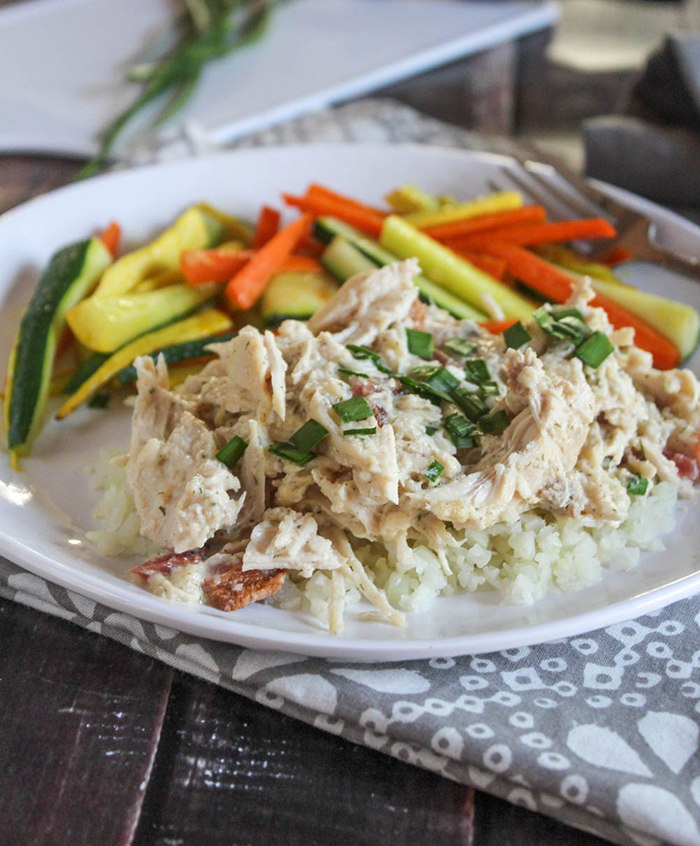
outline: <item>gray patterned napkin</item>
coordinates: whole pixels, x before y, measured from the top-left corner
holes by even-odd
[[[315,726],[519,804],[621,844],[700,846],[700,599],[687,599],[653,614],[580,637],[481,656],[372,665],[250,650],[182,634],[114,611],[35,576],[0,557],[0,595],[67,620]],[[306,141],[403,141],[507,151],[510,144],[477,137],[386,101],[365,101],[278,127],[237,142],[236,147]]]

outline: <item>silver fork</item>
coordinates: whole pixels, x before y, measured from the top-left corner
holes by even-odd
[[[551,217],[589,216],[593,214],[607,218],[617,231],[617,238],[607,240],[600,245],[587,243],[586,250],[589,257],[593,259],[616,246],[624,247],[633,255],[634,259],[658,263],[700,282],[700,262],[697,257],[686,256],[660,247],[656,239],[656,224],[648,217],[632,210],[598,190],[558,158],[533,149],[532,155],[522,154],[513,156],[528,176],[526,180],[511,167],[504,166],[501,173],[535,202],[544,206]],[[490,182],[492,189],[502,190],[503,186]]]

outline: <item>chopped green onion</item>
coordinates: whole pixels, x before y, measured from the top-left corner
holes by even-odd
[[[338,373],[348,376],[364,378],[368,378],[368,374],[356,371],[351,370],[343,367],[338,367]]]
[[[498,385],[495,381],[489,380],[480,384],[479,387],[480,392],[485,396],[500,396],[500,389]]]
[[[347,429],[343,430],[343,436],[362,435],[372,435],[376,433],[377,427],[375,426],[373,427],[363,428]]]
[[[572,307],[557,307],[550,310],[541,307],[535,311],[533,316],[542,330],[548,334],[560,340],[572,340],[577,342],[585,338],[589,331],[583,316],[579,310]]]
[[[603,362],[614,350],[614,346],[607,336],[603,332],[595,331],[578,345],[574,352],[575,356],[594,369],[598,368]]]
[[[452,395],[455,403],[466,415],[470,421],[475,422],[481,417],[488,413],[488,408],[483,400],[476,392],[471,392],[466,387],[462,386],[453,390]]]
[[[525,328],[521,321],[518,321],[503,331],[504,340],[507,348],[518,349],[533,338]]]
[[[435,435],[440,427],[430,426],[426,426],[425,429],[426,434],[431,437]]]
[[[235,435],[216,453],[215,458],[230,467],[237,463],[239,459],[243,456],[248,444],[244,439],[237,435]]]
[[[344,424],[365,419],[372,416],[372,410],[368,402],[365,397],[360,396],[344,401],[342,401],[333,405],[333,408]]]
[[[424,474],[429,481],[434,483],[440,477],[444,470],[444,466],[438,461],[434,460],[426,469]]]
[[[301,466],[303,466],[310,462],[315,456],[313,453],[305,452],[288,443],[275,443],[269,446],[268,451],[273,454],[279,457],[293,462]]]
[[[506,411],[502,410],[483,417],[479,420],[479,428],[486,434],[492,434],[500,432],[509,426],[511,421]]]
[[[376,353],[368,348],[360,345],[348,344],[347,348],[353,355],[353,357],[359,360],[370,360],[380,372],[390,375],[394,373],[381,361],[381,357]]]
[[[644,495],[647,491],[649,482],[647,478],[641,477],[638,475],[634,475],[628,480],[627,487],[627,492],[631,495]]]
[[[474,359],[465,363],[465,370],[466,378],[471,382],[475,384],[480,384],[491,380],[491,376],[487,364],[483,359]]]
[[[303,452],[309,452],[323,440],[329,433],[327,429],[315,420],[311,419],[305,423],[290,437],[289,442],[295,447]]]
[[[454,413],[445,418],[444,425],[447,432],[453,443],[458,449],[475,447],[476,442],[473,436],[477,433],[477,428],[461,414]]]
[[[426,360],[431,360],[433,356],[434,348],[433,336],[429,333],[409,328],[406,328],[406,333],[408,349],[410,353]]]
[[[456,337],[449,340],[443,345],[444,349],[452,353],[461,357],[465,357],[474,353],[477,349],[477,345],[465,339],[465,338]]]
[[[92,397],[87,404],[89,408],[96,409],[104,409],[108,407],[110,400],[110,392],[99,392],[92,396]]]

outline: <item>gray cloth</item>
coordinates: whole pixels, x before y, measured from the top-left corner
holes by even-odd
[[[39,578],[0,558],[0,595],[69,621],[320,728],[622,844],[648,846],[664,842],[686,846],[700,846],[700,759],[697,754],[700,734],[700,599],[685,600],[638,620],[570,639],[481,656],[375,665],[254,651],[191,636],[114,611]],[[237,143],[237,147],[292,141],[407,141],[473,148],[488,142],[388,102],[367,101],[272,129]],[[505,152],[509,145],[505,142],[488,146]]]
[[[587,174],[627,189],[664,204],[700,208],[700,58],[700,34],[672,34],[651,58],[633,88],[624,115],[596,118],[583,122]]]

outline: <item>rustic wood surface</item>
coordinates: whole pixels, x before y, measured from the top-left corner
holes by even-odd
[[[534,813],[317,730],[211,684],[173,670],[112,641],[32,610],[0,599],[0,846],[242,846],[248,844],[323,846],[339,842],[369,846],[417,846],[600,846],[604,842]],[[512,130],[522,111],[514,92],[523,52],[507,45],[384,91],[437,116],[486,132]],[[71,180],[81,163],[58,157],[0,156],[0,212]]]

